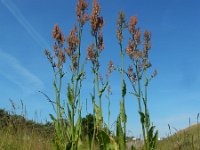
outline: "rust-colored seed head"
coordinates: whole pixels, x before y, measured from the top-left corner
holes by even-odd
[[[130,19],[129,30],[132,35],[134,35],[135,31],[135,27],[137,23],[138,19],[136,16],[132,16]]]
[[[133,51],[133,56],[137,61],[139,58],[139,52],[137,51]]]
[[[128,71],[128,75],[130,78],[133,74],[133,70],[132,66],[129,66]]]
[[[134,46],[131,40],[129,38],[128,47],[126,49],[126,53],[130,56],[132,56],[132,51],[133,53]]]
[[[108,67],[108,68],[106,75],[107,79],[108,78],[110,74],[111,74],[113,69],[114,69],[114,66],[112,61],[110,61]]]
[[[122,12],[119,12],[119,14],[117,22],[118,26],[123,26],[123,25],[125,22],[125,16],[124,12],[120,11]]]
[[[111,72],[111,70],[113,67],[113,63],[114,62],[110,61],[108,67],[108,71]]]
[[[140,41],[141,32],[139,28],[136,30],[135,37],[135,41],[137,45]]]
[[[71,56],[71,52],[69,48],[68,48],[64,50],[66,51],[64,52],[66,52],[68,56]]]
[[[102,32],[101,31],[98,35],[98,49],[102,51],[104,48],[104,44]]]
[[[59,50],[58,55],[58,57],[62,63],[65,63],[66,59],[65,55],[62,50]]]
[[[150,41],[151,37],[151,32],[147,31],[145,31],[144,34],[144,40],[146,41]]]
[[[123,39],[122,30],[127,27],[125,20],[125,16],[124,12],[119,12],[119,14],[117,22],[118,29],[117,30],[117,38],[121,43]]]
[[[77,36],[77,29],[75,25],[74,30],[73,28],[70,32],[70,34],[67,39],[68,48],[67,51],[66,51],[69,56],[73,55],[76,50],[79,43],[79,40]]]
[[[151,37],[151,33],[149,31],[145,31],[144,34],[144,45],[143,54],[143,58],[148,58],[148,54],[149,50],[151,47],[151,42],[150,44]]]
[[[103,22],[101,21],[104,21],[99,18],[100,9],[100,6],[96,0],[94,0],[93,3],[92,11],[90,19],[90,21],[92,29],[92,33],[95,34],[100,26],[104,25],[102,24]]]
[[[95,55],[93,50],[94,48],[94,44],[93,44],[87,48],[88,58],[88,59],[93,60],[94,59],[94,55]]]
[[[88,2],[87,4],[84,0],[79,0],[77,4],[76,10],[76,14],[78,19],[78,22],[80,22],[82,26],[86,23],[87,20],[88,22],[89,18],[88,14],[85,14],[85,10],[86,10],[88,6]]]
[[[82,17],[81,16],[83,12],[84,10],[85,12],[85,8],[86,10],[88,6],[88,2],[87,4],[84,0],[79,0],[76,7],[76,13],[78,17]]]
[[[59,44],[63,45],[64,43],[64,39],[65,41],[64,35],[63,35],[61,30],[58,25],[59,24],[55,24],[55,25],[52,32],[52,37],[56,40],[57,40]]]

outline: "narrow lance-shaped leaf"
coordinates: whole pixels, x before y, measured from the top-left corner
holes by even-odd
[[[117,131],[116,130],[117,138],[117,142],[119,146],[119,150],[125,150],[124,143],[124,135],[121,123],[121,119],[120,115],[118,115],[117,122],[117,129],[116,127]]]

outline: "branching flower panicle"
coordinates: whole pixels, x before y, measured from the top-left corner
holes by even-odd
[[[110,61],[108,67],[106,75],[107,79],[108,79],[110,74],[111,74],[114,69],[115,71],[115,68],[112,61]]]
[[[136,73],[133,72],[133,68],[134,67],[130,66],[129,65],[127,75],[128,77],[131,81],[132,83],[133,81],[134,85],[137,79],[136,78]]]
[[[127,48],[126,49],[126,53],[130,56],[128,57],[132,58],[134,49],[135,48],[133,42],[132,43],[131,39],[129,39]]]
[[[52,32],[52,36],[58,43],[59,44],[62,46],[63,46],[65,40],[64,35],[63,35],[61,30],[58,25],[59,24],[55,24],[55,25]]]
[[[135,27],[138,21],[138,18],[136,16],[132,16],[130,19],[129,30],[132,36],[135,34]]]
[[[92,12],[90,17],[90,21],[92,29],[92,35],[96,36],[98,31],[102,29],[104,22],[103,17],[101,17],[99,16],[100,12],[100,6],[98,2],[96,1],[98,0],[94,0],[93,3]]]
[[[89,19],[89,15],[86,13],[85,12],[85,11],[88,7],[88,3],[83,0],[79,0],[76,7],[76,14],[78,22],[81,24],[82,27]]]
[[[94,46],[94,44],[90,45],[87,49],[87,59],[91,60],[93,62],[95,57]]]
[[[119,42],[122,42],[123,38],[123,34],[122,33],[123,29],[127,28],[128,27],[128,23],[126,23],[125,16],[124,12],[120,11],[122,12],[119,12],[117,23],[117,34],[116,32],[117,36],[117,40],[118,38]]]
[[[70,32],[70,34],[67,39],[67,42],[68,48],[66,49],[65,50],[67,54],[70,58],[72,62],[71,71],[74,71],[74,69],[77,69],[77,59],[78,55],[77,52],[77,48],[79,43],[78,34],[77,27],[75,26]]]
[[[97,46],[100,51],[102,51],[104,48],[104,44],[102,32],[101,30],[98,35],[98,45]]]
[[[136,46],[138,43],[139,45],[140,40],[141,32],[139,28],[137,29],[136,29],[135,34],[135,38],[134,38]]]
[[[145,31],[144,34],[144,43],[143,54],[143,58],[146,58],[147,60],[148,56],[148,52],[151,47],[151,42],[150,44],[151,37],[151,33],[149,31]]]
[[[53,44],[54,56],[52,56],[50,52],[46,49],[45,51],[45,55],[46,55],[49,61],[52,65],[53,68],[56,67],[60,68],[66,61],[66,58],[64,53],[63,46],[65,39],[65,38],[61,30],[58,25],[59,24],[55,24],[52,32],[52,36],[55,40],[55,43]],[[54,62],[57,61],[57,63]]]

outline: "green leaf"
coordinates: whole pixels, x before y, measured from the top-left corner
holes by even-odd
[[[100,98],[108,85],[108,82],[106,82],[106,83],[103,87],[99,92],[99,96]]]
[[[117,144],[115,140],[112,136],[108,134],[103,130],[99,130],[97,137],[98,135],[98,139],[100,139],[100,145],[101,143],[100,148],[100,149],[105,150],[118,150],[118,148]]]
[[[131,147],[131,150],[136,150],[136,148],[133,144]]]
[[[126,84],[124,80],[123,79],[122,90],[122,97],[125,97],[126,93]]]
[[[127,121],[126,113],[125,112],[124,102],[123,99],[120,103],[120,113],[123,124],[124,123]]]
[[[57,121],[56,120],[56,118],[51,114],[49,114],[50,117],[53,122]]]
[[[102,119],[100,107],[95,104],[94,103],[95,108],[94,108],[96,116],[96,125],[101,128],[102,126],[103,119]]]
[[[74,105],[74,97],[73,92],[70,86],[70,84],[68,84],[67,91],[68,101],[72,108]]]
[[[117,129],[116,127],[117,131],[116,130],[117,138],[117,142],[119,146],[119,150],[125,150],[124,139],[124,135],[121,123],[121,119],[119,114],[118,116],[117,121]]]
[[[84,76],[85,73],[84,72],[80,72],[77,77],[76,80],[79,81],[80,80],[82,76]]]
[[[68,103],[67,105],[67,109],[68,113],[69,124],[72,124],[71,112],[71,108],[70,110]]]
[[[140,119],[141,123],[144,124],[145,122],[145,114],[143,112],[139,111]]]

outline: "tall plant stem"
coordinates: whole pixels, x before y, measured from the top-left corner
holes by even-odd
[[[138,92],[137,96],[138,100],[139,112],[142,112],[141,101],[141,92],[140,79],[141,81],[138,68],[138,62],[136,62],[136,73],[138,85]],[[145,149],[147,150],[146,139],[146,137],[144,124],[141,120],[142,129],[143,137],[145,145]]]
[[[74,149],[75,140],[74,136],[75,138],[74,131],[75,125],[74,120],[76,119],[74,119],[76,111],[77,95],[78,97],[78,106],[80,110],[80,87],[78,90],[78,86],[81,84],[79,84],[80,82],[81,81],[76,79],[75,82],[76,80],[75,84],[74,97],[74,102],[72,108],[72,150]],[[79,30],[78,37],[79,41],[78,48],[78,61],[77,70],[74,75],[74,72],[73,75],[74,77],[73,78],[78,76],[80,72],[80,61],[81,51],[80,53],[81,45],[82,30],[82,26],[80,24],[79,22]],[[79,92],[79,95],[76,94]]]
[[[147,101],[147,90],[148,82],[146,72],[146,67],[144,70],[144,89],[145,93],[143,94],[145,94],[144,99],[145,115],[145,122],[146,134],[147,138],[146,142],[148,142],[146,144],[147,150],[149,149],[149,137],[148,133],[149,127],[149,119],[148,121],[149,117],[146,116],[148,116]]]
[[[100,95],[99,94],[100,91],[99,86],[99,56],[98,41],[97,34],[96,32],[95,39],[95,46],[97,51],[96,62],[97,63],[95,67],[95,83],[97,91],[99,102],[100,112],[102,118],[102,100]]]
[[[89,150],[92,150],[94,146],[95,139],[96,129],[96,125],[95,110],[95,94],[96,90],[95,86],[96,88],[95,83],[95,79],[96,81],[95,76],[96,76],[95,73],[94,64],[92,64],[93,71],[94,75],[93,86],[93,96],[92,100],[93,106],[93,112],[94,124],[93,128],[94,127],[93,135],[92,138],[91,145],[89,145]]]
[[[121,73],[121,84],[123,87],[124,81],[124,56],[122,44],[122,41],[120,41],[120,49],[121,63],[121,70],[122,68]],[[126,120],[123,121],[124,133],[124,146],[126,150]],[[123,104],[124,106],[123,107],[125,111],[125,98],[123,94],[122,98]]]

